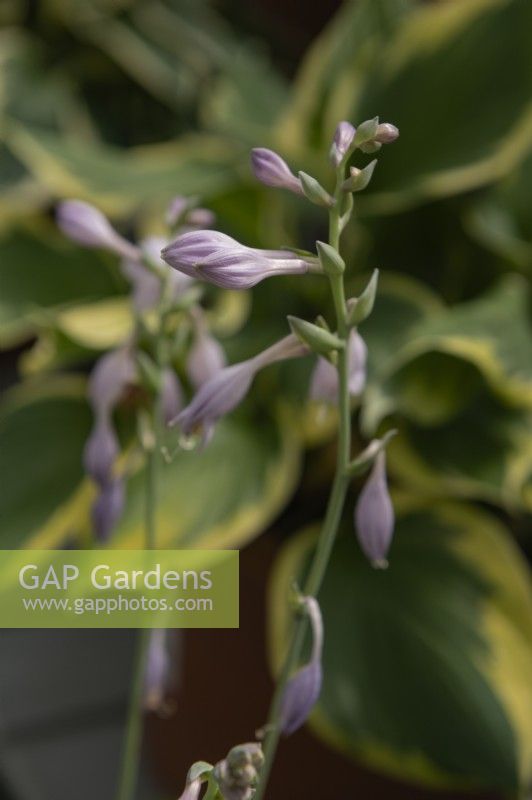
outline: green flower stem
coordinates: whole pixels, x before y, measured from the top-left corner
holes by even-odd
[[[349,331],[347,323],[347,312],[343,275],[330,276],[331,290],[336,312],[338,335],[344,343],[344,348],[338,352],[339,389],[338,394],[339,424],[337,465],[324,521],[313,560],[302,591],[305,596],[317,596],[322,585],[340,522],[349,481],[348,469],[350,461],[351,435],[351,422],[348,367],[349,361]],[[306,615],[300,614],[294,622],[287,655],[275,691],[265,732],[264,761],[253,800],[263,800],[281,734],[280,714],[285,687],[300,659],[308,622]],[[329,243],[338,251],[340,238],[340,208],[342,200],[341,186],[345,168],[341,166],[338,172],[334,207],[330,210]]]

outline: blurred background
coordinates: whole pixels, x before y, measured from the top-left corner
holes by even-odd
[[[175,194],[194,195],[217,213],[217,227],[253,247],[312,246],[325,235],[323,215],[293,197],[256,185],[249,170],[249,149],[271,146],[294,166],[330,183],[327,152],[337,122],[379,116],[402,130],[398,143],[382,151],[371,188],[356,200],[357,217],[344,241],[355,293],[377,265],[382,271],[377,310],[361,330],[370,352],[368,387],[357,411],[359,443],[392,426],[400,430],[389,451],[391,485],[399,517],[389,571],[375,574],[358,553],[352,529],[353,494],[322,596],[326,628],[324,691],[309,726],[283,744],[272,780],[271,798],[441,800],[527,798],[532,774],[532,604],[530,581],[532,486],[532,348],[529,287],[532,264],[532,6],[531,0],[352,0],[314,3],[286,0],[3,0],[0,4],[0,382],[0,517],[1,547],[89,547],[92,488],[82,473],[81,454],[92,420],[85,396],[86,374],[99,354],[123,341],[132,327],[126,284],[112,256],[75,247],[57,233],[52,212],[59,198],[78,197],[96,204],[131,238],[162,233],[165,207]],[[176,798],[192,760],[219,760],[235,742],[250,740],[265,718],[271,690],[270,668],[279,661],[289,580],[306,562],[334,468],[334,415],[322,416],[305,401],[311,364],[266,371],[241,409],[221,426],[211,446],[201,454],[181,453],[165,471],[158,512],[165,547],[241,547],[241,629],[176,634],[179,653],[173,715],[147,718],[140,798]],[[118,765],[134,638],[128,631],[3,631],[0,656],[0,797],[10,800],[112,800]],[[246,357],[285,333],[287,313],[310,317],[324,310],[320,281],[285,278],[258,286],[251,296],[220,291],[209,294],[210,322],[232,361]],[[130,481],[126,512],[111,545],[130,548],[141,541],[142,474]],[[117,410],[123,441],[131,434],[135,397]]]

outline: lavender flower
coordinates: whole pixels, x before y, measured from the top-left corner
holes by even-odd
[[[117,437],[108,414],[100,414],[96,418],[93,428],[84,448],[83,463],[85,471],[102,487],[109,481],[112,474],[112,469],[119,452],[119,445]]]
[[[385,453],[383,449],[377,456],[369,477],[359,497],[355,511],[355,522],[359,544],[374,567],[385,568],[388,564],[386,557],[391,543],[394,527],[394,512],[387,485]]]
[[[281,731],[288,736],[302,726],[307,719],[319,697],[322,683],[322,667],[321,663],[323,646],[323,624],[320,608],[316,599],[312,597],[306,597],[304,601],[305,607],[310,619],[313,639],[311,655],[309,663],[300,669],[290,680],[286,686],[282,701],[281,712]]]
[[[144,677],[143,706],[145,710],[162,714],[169,713],[172,709],[168,697],[174,684],[175,661],[172,644],[172,631],[165,629],[155,629],[151,631],[145,674]]]
[[[337,403],[338,387],[338,373],[336,367],[325,358],[319,356],[312,375],[309,393],[309,398],[313,401],[332,405]],[[362,337],[355,331],[351,332],[349,346],[349,391],[352,396],[357,396],[363,391],[366,380],[367,349]]]
[[[204,228],[209,227],[214,224],[215,216],[212,211],[202,208],[194,208],[190,206],[190,199],[178,194],[170,203],[166,212],[166,222],[171,228],[178,224],[187,226]]]
[[[183,407],[184,403],[183,393],[181,385],[177,376],[172,369],[166,368],[163,373],[161,395],[161,409],[164,422],[168,425],[179,413]]]
[[[161,251],[162,257],[169,265],[191,277],[200,278],[220,287],[232,289],[245,289],[250,288],[266,278],[290,274],[305,274],[312,264],[290,251],[274,251],[249,248],[226,235],[216,231],[202,230],[185,233]]]
[[[207,443],[211,437],[218,419],[233,410],[245,397],[257,372],[264,367],[277,361],[303,355],[308,351],[294,335],[289,335],[253,358],[222,369],[202,385],[187,407],[176,418],[172,424],[178,425],[185,437],[193,436],[198,430],[202,431],[203,442]]]
[[[271,150],[264,148],[254,148],[251,152],[251,163],[252,169],[257,179],[265,185],[278,188],[284,188],[297,194],[303,195],[302,187],[298,178],[294,175],[285,161],[278,154]]]
[[[113,228],[106,217],[96,208],[90,204],[79,200],[71,200],[60,203],[57,210],[57,222],[58,226],[66,236],[85,247],[106,249],[126,258],[137,258],[139,254],[138,248],[119,235],[117,231]]]
[[[103,542],[107,541],[113,529],[123,512],[125,501],[125,489],[123,480],[118,479],[112,479],[100,488],[100,491],[92,507],[92,521],[95,534],[98,541]]]
[[[126,346],[118,348],[107,353],[98,360],[93,369],[89,381],[88,394],[91,405],[96,414],[109,414],[120,398],[128,384],[132,383],[136,376],[136,368],[134,359],[130,348]]]
[[[330,152],[330,157],[332,162],[335,167],[338,167],[350,149],[356,130],[352,124],[346,121],[342,121],[337,126]]]
[[[193,387],[197,390],[210,379],[226,366],[226,358],[225,353],[219,342],[209,333],[202,319],[198,317],[196,324],[196,334],[194,342],[190,349],[187,361],[187,373],[191,382]]]

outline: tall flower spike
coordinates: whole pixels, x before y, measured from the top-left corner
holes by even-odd
[[[237,407],[246,395],[257,372],[272,363],[306,354],[307,350],[294,335],[289,335],[261,353],[252,358],[225,368],[216,373],[212,378],[202,385],[187,407],[171,423],[179,426],[184,436],[189,437],[201,430],[204,445],[210,440],[217,420]]]
[[[355,127],[350,123],[346,121],[342,121],[337,126],[330,152],[331,161],[335,167],[338,167],[346,155],[350,148],[356,132]]]
[[[111,225],[107,218],[96,208],[90,204],[79,200],[69,200],[59,204],[56,217],[58,226],[66,236],[81,245],[91,248],[100,248],[108,250],[126,258],[137,258],[139,254],[139,249],[121,236]]]
[[[309,392],[309,399],[315,402],[334,405],[337,401],[338,387],[338,372],[334,365],[325,358],[319,357],[312,374]],[[366,379],[367,348],[362,338],[355,330],[350,333],[349,354],[349,391],[352,396],[357,396],[363,391]]]
[[[267,278],[283,275],[307,273],[312,265],[297,255],[289,251],[273,251],[250,248],[243,245],[226,235],[215,231],[202,230],[189,232],[182,235],[162,250],[161,256],[170,266],[194,278],[201,279],[223,288],[234,289],[248,289]]]
[[[374,567],[383,568],[388,567],[387,556],[393,535],[394,527],[394,512],[387,485],[385,453],[383,449],[377,456],[368,479],[361,492],[355,510],[355,522],[358,539],[363,551]]]
[[[187,361],[187,373],[193,387],[197,390],[226,366],[226,358],[225,353],[219,342],[210,334],[201,316],[196,316],[196,327],[194,343],[190,349]]]
[[[112,479],[101,488],[92,508],[92,521],[96,539],[101,542],[107,542],[113,529],[123,512],[125,501],[125,487],[122,479]]]
[[[305,723],[319,697],[321,690],[322,678],[323,623],[319,605],[316,599],[312,597],[306,597],[304,601],[306,612],[310,619],[313,641],[310,660],[307,665],[299,669],[286,685],[282,701],[281,712],[281,731],[286,735],[293,733]]]
[[[254,148],[251,152],[251,164],[255,177],[262,183],[268,186],[278,188],[284,188],[296,194],[303,195],[304,193],[299,179],[293,174],[288,165],[278,154],[271,150],[266,148]]]

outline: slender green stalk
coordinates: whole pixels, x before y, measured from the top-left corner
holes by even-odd
[[[135,795],[139,771],[142,740],[143,718],[142,704],[144,680],[151,630],[142,628],[138,633],[138,639],[129,704],[128,715],[119,782],[116,800],[132,800]],[[145,536],[145,549],[154,549],[156,542],[156,497],[158,450],[158,428],[155,411],[153,428],[154,439],[146,455]]]
[[[317,596],[323,582],[340,522],[349,481],[348,470],[350,459],[351,433],[351,420],[349,386],[349,331],[346,317],[347,311],[343,275],[329,277],[336,314],[338,335],[344,341],[344,347],[338,354],[339,391],[338,396],[339,423],[337,465],[325,516],[314,557],[303,590],[305,596]],[[264,746],[264,762],[253,800],[263,800],[281,734],[280,721],[281,706],[286,685],[300,659],[307,626],[307,616],[300,614],[294,623],[287,655],[275,689],[268,721]],[[344,170],[343,166],[338,170],[335,196],[336,202],[330,212],[329,231],[329,243],[338,251],[341,231],[340,224],[341,187]]]

